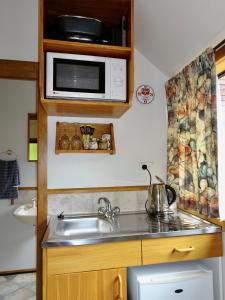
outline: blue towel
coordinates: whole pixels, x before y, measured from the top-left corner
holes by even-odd
[[[18,164],[16,160],[7,161],[3,160],[0,160],[0,199],[13,199],[18,198],[18,187],[20,184],[19,171]]]

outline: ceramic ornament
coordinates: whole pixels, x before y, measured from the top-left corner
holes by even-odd
[[[154,99],[155,95],[153,88],[149,85],[142,84],[144,85],[141,85],[137,88],[136,95],[138,101],[143,104],[147,104],[151,103]]]

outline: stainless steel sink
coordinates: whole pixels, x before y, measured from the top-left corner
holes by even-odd
[[[98,217],[84,217],[80,218],[71,218],[62,220],[57,224],[55,232],[57,235],[64,236],[73,236],[89,234],[98,233],[108,233],[113,231],[113,227],[111,223],[108,221]]]
[[[90,244],[95,244],[105,242],[121,241],[130,240],[156,238],[179,236],[183,236],[221,232],[221,228],[204,220],[186,213],[179,211],[173,215],[169,214],[163,217],[150,217],[144,212],[121,214],[113,220],[105,219],[96,215],[82,215],[78,216],[74,215],[65,215],[63,220],[55,216],[51,218],[48,229],[46,232],[42,245],[43,248],[62,246],[70,246]]]

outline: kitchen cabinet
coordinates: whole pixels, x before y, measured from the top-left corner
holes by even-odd
[[[47,300],[70,300],[72,299],[77,300],[82,300],[86,299],[91,300],[114,300],[118,299],[123,300],[127,299],[127,279],[126,268],[121,268],[119,269],[112,269],[96,271],[56,275],[52,275],[48,277],[48,283]]]
[[[52,247],[43,249],[43,300],[78,300],[82,299],[99,300],[114,300],[118,299],[123,300],[127,300],[126,289],[126,268],[130,266],[138,266],[150,264],[166,263],[185,260],[201,259],[222,256],[222,234],[219,233],[188,236],[157,238],[119,242],[103,243],[91,245],[87,245],[64,247]]]
[[[106,0],[103,2],[100,0],[93,1],[87,0],[57,0],[53,1],[49,0],[40,0],[40,15],[39,54],[39,82],[40,100],[48,115],[74,116],[83,117],[103,117],[118,118],[124,114],[131,106],[134,88],[134,0]],[[126,103],[109,101],[105,102],[91,101],[83,101],[86,99],[79,99],[75,101],[63,99],[49,99],[45,97],[45,58],[46,52],[56,52],[100,56],[127,59],[127,99]],[[55,23],[58,15],[69,15],[77,15],[100,19],[103,21],[106,30],[110,30],[119,24],[124,16],[127,21],[127,45],[123,46],[104,44],[97,44],[74,42],[62,40],[58,40],[56,34],[50,34],[56,28]]]
[[[126,242],[106,243],[101,244],[77,246],[73,247],[56,247],[43,249],[43,300],[82,300],[86,299],[93,300],[126,300],[127,281],[126,276],[126,266],[132,266],[141,265],[141,241],[130,241]]]

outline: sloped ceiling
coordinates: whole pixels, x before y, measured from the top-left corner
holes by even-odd
[[[215,46],[215,43],[225,39],[225,0],[139,0],[135,0],[135,47],[150,61],[167,76],[171,76],[175,74],[179,71],[205,49],[210,46]]]

